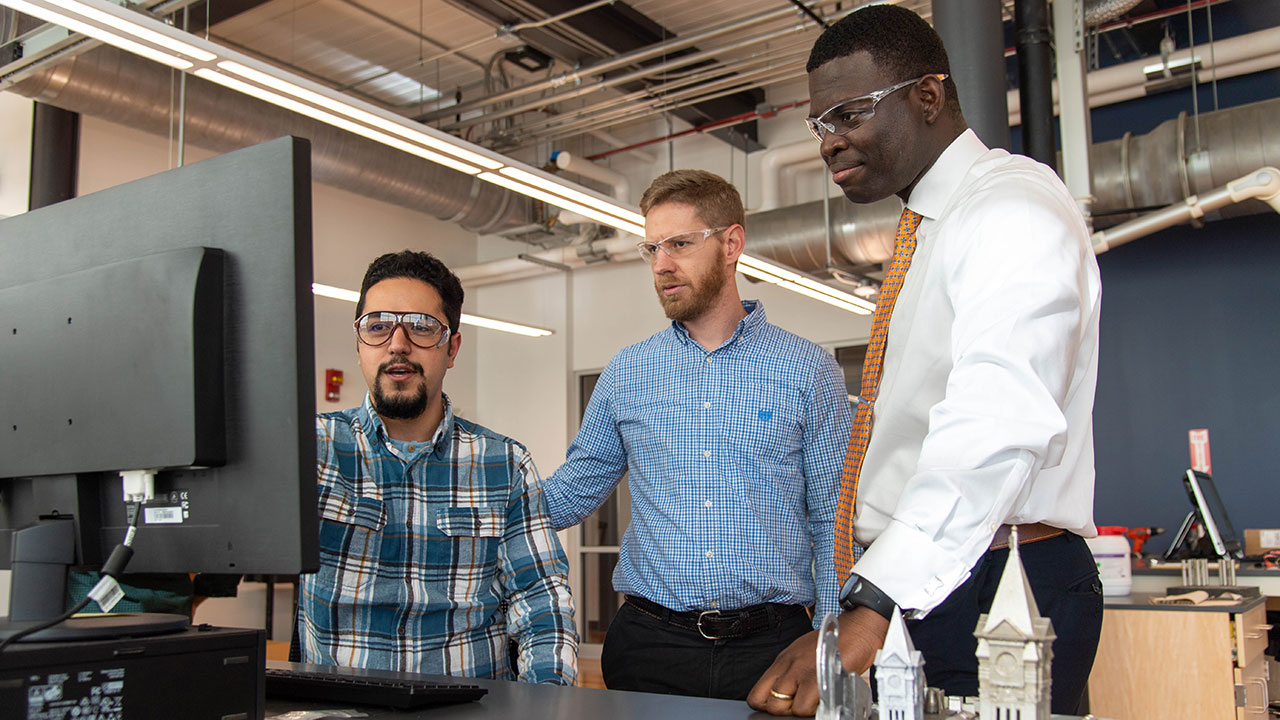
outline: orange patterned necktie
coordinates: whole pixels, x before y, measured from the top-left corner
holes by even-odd
[[[887,275],[879,291],[867,353],[862,369],[860,399],[853,424],[842,475],[836,518],[835,545],[834,555],[837,577],[842,583],[853,567],[853,519],[860,471],[871,432],[872,410],[881,380],[882,364],[892,312],[916,245],[916,230],[922,219],[921,215],[904,208],[895,238],[894,250]]]

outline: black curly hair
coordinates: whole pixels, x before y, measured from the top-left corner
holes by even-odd
[[[876,65],[894,81],[903,81],[935,73],[951,74],[948,56],[940,36],[925,20],[911,10],[895,5],[880,4],[863,7],[852,12],[827,28],[814,43],[806,67],[806,72],[812,72],[830,61],[862,51],[867,52]],[[954,81],[949,77],[944,82],[948,106],[958,117],[960,105]]]
[[[439,260],[427,252],[405,250],[400,252],[384,254],[375,259],[369,266],[364,276],[356,309],[357,320],[363,313],[367,291],[378,282],[389,279],[403,277],[419,280],[433,287],[440,295],[451,334],[457,334],[464,296],[464,291],[458,277]]]

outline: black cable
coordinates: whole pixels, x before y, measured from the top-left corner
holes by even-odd
[[[56,618],[20,631],[13,634],[4,640],[0,642],[0,654],[10,645],[23,638],[61,623],[67,620],[82,610],[88,605],[90,598],[86,597],[75,606],[60,616]]]
[[[142,503],[137,503],[134,516],[126,533],[126,537],[120,544],[116,546],[101,573],[115,577],[122,573],[124,568],[132,554],[132,534],[136,531],[142,511]],[[45,630],[66,621],[84,609],[92,598],[87,596],[72,608],[58,617],[15,633],[0,642],[0,653],[16,642],[35,633]]]

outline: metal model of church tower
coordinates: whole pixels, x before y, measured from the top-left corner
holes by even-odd
[[[895,607],[882,649],[878,651],[875,660],[879,715],[880,720],[924,720],[924,696],[926,684],[923,667],[924,663],[922,653],[915,648],[903,621],[900,610]]]
[[[1020,559],[1015,528],[1010,538],[1008,559],[989,613],[980,616],[976,630],[979,685],[979,716],[984,720],[1050,720],[1052,642],[1055,637],[1050,619],[1040,616]]]

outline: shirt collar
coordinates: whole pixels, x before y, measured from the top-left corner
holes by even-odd
[[[384,424],[374,408],[370,392],[367,392],[361,408],[360,419],[363,430],[371,445],[375,447],[382,447],[392,454],[408,463],[418,456],[430,453],[440,446],[453,430],[455,420],[450,399],[446,394],[442,393],[445,412],[441,422],[430,441],[423,444],[420,452],[406,458],[390,440]]]
[[[738,322],[733,336],[724,342],[725,346],[740,337],[745,338],[749,337],[767,323],[766,314],[762,302],[758,300],[742,300],[741,305],[748,314]],[[678,321],[672,320],[672,328],[676,336],[682,344],[688,344],[692,341],[686,328]]]
[[[970,128],[960,135],[941,153],[927,172],[922,176],[909,197],[907,207],[928,219],[935,220],[940,216],[952,195],[960,185],[969,169],[988,149]]]

